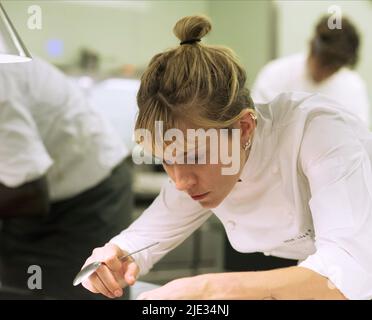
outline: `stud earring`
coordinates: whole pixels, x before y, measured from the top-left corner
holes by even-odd
[[[249,140],[244,144],[243,148],[246,152],[249,148],[250,150],[251,144],[251,140],[249,137]]]
[[[252,119],[255,123],[257,126],[257,118],[256,114],[252,113],[250,113],[250,115]]]

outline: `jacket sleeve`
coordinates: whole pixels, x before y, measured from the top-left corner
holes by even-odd
[[[151,269],[153,265],[169,252],[183,242],[188,236],[205,222],[211,215],[211,211],[205,209],[197,202],[191,199],[188,195],[183,192],[179,191],[174,187],[173,183],[169,181],[163,187],[159,195],[137,220],[132,223],[129,227],[109,242],[116,244],[124,250],[129,252],[134,251],[156,242],[160,244],[134,255],[134,257],[140,268],[140,275],[144,275]]]
[[[26,183],[37,179],[44,176],[53,162],[47,151],[39,134],[39,132],[34,120],[28,110],[15,100],[7,101],[0,101],[0,183],[10,188],[18,187]]]
[[[309,204],[311,210],[315,231],[315,240],[316,252],[298,265],[310,269],[328,278],[330,287],[335,286],[349,299],[372,299],[372,175],[370,154],[366,145],[371,142],[371,135],[366,133],[367,140],[361,139],[352,126],[341,115],[318,115],[309,122],[304,134],[300,155],[300,161],[302,169],[308,180],[311,193]]]

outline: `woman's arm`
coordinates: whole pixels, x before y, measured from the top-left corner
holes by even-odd
[[[345,299],[342,293],[331,284],[328,279],[309,269],[300,267],[291,267],[287,268],[266,271],[221,273],[207,274],[174,280],[161,287],[141,294],[137,299],[144,300],[177,300],[181,299],[194,300],[259,300],[282,299],[297,299],[301,300],[316,299]]]
[[[205,278],[199,281],[206,281],[205,299],[298,299],[302,300],[317,299],[345,299],[342,293],[336,288],[332,284],[328,279],[317,273],[309,269],[300,267],[287,267],[289,268],[277,269],[268,271],[246,272],[219,273],[215,274],[207,274],[199,277]],[[194,278],[197,282],[197,277]]]
[[[164,185],[160,193],[154,201],[130,226],[117,236],[110,240],[110,243],[114,244],[123,250],[128,252],[135,251],[152,243],[159,242],[157,246],[152,247],[142,252],[135,254],[134,258],[139,267],[142,276],[146,274],[157,261],[180,244],[207,220],[213,214],[208,209],[204,209],[201,205],[184,192],[177,190],[173,183],[169,182]]]
[[[372,190],[371,149],[372,137],[370,132],[343,114],[327,114],[319,112],[308,124],[302,140],[302,144],[300,152],[300,165],[307,179],[311,194],[308,204],[311,212],[315,235],[314,239],[316,251],[298,265],[304,267],[331,280],[347,299],[372,299],[372,249],[370,245],[372,238]]]

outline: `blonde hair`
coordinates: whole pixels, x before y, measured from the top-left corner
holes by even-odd
[[[239,118],[243,110],[254,107],[249,91],[245,86],[246,82],[246,73],[239,63],[233,51],[227,47],[203,45],[200,41],[212,28],[209,18],[201,15],[184,17],[177,22],[173,29],[174,33],[180,41],[186,43],[158,54],[153,57],[141,78],[141,83],[137,98],[139,110],[135,129],[148,129],[153,136],[155,132],[155,121],[164,121],[164,130],[179,127],[186,121],[202,128],[230,128]]]

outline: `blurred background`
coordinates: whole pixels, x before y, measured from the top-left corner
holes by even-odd
[[[221,44],[229,46],[237,53],[249,76],[249,84],[252,84],[258,71],[270,60],[306,49],[316,22],[320,16],[326,14],[331,6],[335,5],[341,8],[344,15],[350,17],[361,33],[362,43],[360,54],[360,62],[357,68],[367,83],[371,98],[372,84],[372,61],[368,58],[372,51],[372,31],[369,26],[372,15],[372,1],[220,1],[178,1],[8,1],[4,0],[3,4],[29,50],[41,57],[72,73],[77,72],[83,56],[89,53],[97,55],[97,70],[92,66],[98,78],[118,74],[138,77],[150,59],[155,53],[178,44],[170,29],[180,17],[198,13],[207,14],[213,21],[213,30],[205,41],[211,44]],[[38,5],[42,10],[42,29],[29,29],[27,23],[30,16],[28,10],[31,5]]]
[[[133,147],[132,135],[137,106],[135,97],[139,86],[139,79],[151,57],[165,49],[179,44],[172,32],[172,26],[183,16],[202,13],[212,18],[213,30],[203,41],[209,44],[219,44],[231,47],[237,54],[248,73],[248,86],[252,85],[260,69],[272,59],[307,50],[314,26],[320,16],[327,14],[330,7],[336,5],[352,20],[360,32],[361,44],[357,70],[366,83],[370,102],[372,98],[372,40],[372,1],[206,1],[53,1],[2,1],[3,5],[25,44],[32,54],[40,57],[55,65],[70,77],[86,94],[95,108],[108,118],[127,145]],[[143,280],[161,284],[178,277],[210,272],[236,269],[235,259],[226,243],[224,229],[213,218],[188,240],[162,260]],[[160,165],[133,166],[134,178],[133,190],[136,204],[132,219],[136,217],[153,201],[166,177]],[[38,15],[37,8],[41,9],[41,24],[34,23],[30,17]]]

